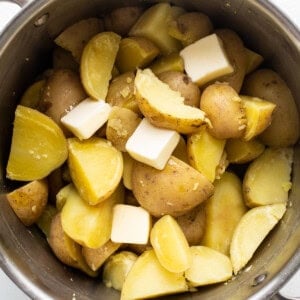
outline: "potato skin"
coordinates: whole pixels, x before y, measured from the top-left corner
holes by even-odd
[[[158,217],[168,214],[175,217],[182,215],[186,213],[207,199],[213,192],[213,186],[206,177],[187,164],[173,156],[171,156],[163,170],[159,170],[138,162],[134,162],[132,173],[132,190],[140,205],[150,212],[153,216]]]
[[[212,127],[208,129],[210,134],[217,138],[221,139],[234,138],[241,138],[243,135],[246,128],[246,122],[245,113],[240,97],[232,87],[226,83],[216,83],[209,86],[203,91],[200,102],[200,107],[207,115],[210,121],[211,121]]]
[[[259,136],[260,140],[266,145],[274,147],[286,147],[295,144],[299,138],[299,112],[292,94],[285,82],[275,71],[268,69],[261,69],[250,74],[245,80],[242,90],[244,94],[261,98],[277,105],[273,112],[271,125]]]
[[[167,72],[160,73],[158,76],[159,79],[164,82],[168,84],[171,89],[180,93],[183,98],[184,96],[184,101],[185,105],[191,105],[189,106],[199,107],[200,101],[200,97],[201,95],[200,90],[196,84],[192,82],[192,80],[185,74],[181,72],[175,71],[165,71]]]

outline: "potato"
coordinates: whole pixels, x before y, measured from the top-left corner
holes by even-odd
[[[135,162],[132,172],[132,190],[140,205],[150,212],[154,216],[159,217],[168,214],[175,217],[184,214],[204,201],[213,193],[213,185],[199,172],[187,164],[175,157],[171,156],[163,170],[159,170],[138,162]]]
[[[245,47],[245,50],[247,62],[246,71],[246,75],[252,72],[259,67],[262,62],[263,62],[264,58],[259,54]]]
[[[116,106],[111,110],[107,123],[106,132],[106,136],[108,140],[112,142],[112,143],[119,151],[126,152],[125,146],[129,138],[133,133],[139,124],[141,120],[136,113],[129,109]]]
[[[243,180],[243,189],[245,202],[247,206],[251,207],[279,203],[286,203],[288,199],[288,193],[292,186],[291,179],[293,156],[293,148],[268,148],[256,159],[249,165]]]
[[[90,269],[86,263],[82,255],[81,250],[81,246],[71,239],[63,230],[61,222],[61,213],[57,213],[53,218],[51,223],[49,236],[47,240],[52,250],[58,259],[62,262],[67,265],[81,270],[87,274],[92,277],[96,277],[98,274]]]
[[[105,244],[100,247],[96,249],[85,247],[82,248],[82,254],[89,267],[94,271],[97,271],[111,255],[115,252],[120,248],[121,244],[112,242],[111,240],[108,240]]]
[[[233,31],[229,29],[217,29],[215,32],[222,41],[227,55],[230,62],[234,69],[234,72],[230,74],[223,77],[216,79],[221,82],[226,82],[232,87],[239,93],[241,89],[246,72],[247,64],[247,59],[243,42],[237,34]]]
[[[138,114],[140,114],[139,108],[137,103],[135,99],[134,84],[135,74],[132,72],[129,72],[122,74],[113,79],[109,86],[107,95],[106,100],[110,105],[115,106],[123,107],[129,109]]]
[[[103,281],[106,286],[111,287],[117,290],[121,291],[123,285],[125,280],[133,265],[136,261],[138,257],[137,255],[131,252],[127,251],[122,251],[109,257],[103,268]]]
[[[123,7],[117,8],[115,9],[104,17],[104,22],[105,30],[108,31],[112,31],[122,36],[126,36],[130,30],[131,28],[136,22],[141,15],[143,11],[143,8],[138,6],[125,6],[127,7]]]
[[[128,37],[130,38],[125,38],[121,40],[118,53],[116,59],[116,65],[118,70],[122,73],[131,71],[135,71],[138,68],[143,68],[149,64],[159,55],[160,51],[154,43],[147,39],[142,37]]]
[[[170,88],[175,91],[179,92],[184,99],[184,104],[196,107],[199,107],[200,101],[200,94],[201,96],[200,90],[196,84],[192,82],[192,80],[185,74],[181,72],[172,71],[168,71],[159,74],[158,77],[160,80],[169,85]]]
[[[46,206],[48,199],[48,185],[46,180],[35,180],[5,195],[11,207],[15,213],[25,226],[29,226],[36,222],[42,214]]]
[[[185,271],[185,276],[189,283],[191,287],[196,287],[206,285],[213,284],[225,281],[231,278],[233,273],[231,262],[229,257],[219,252],[208,247],[200,246],[192,246],[190,249],[192,256],[192,263],[190,268]]]
[[[140,255],[144,252],[148,250],[149,250],[153,249],[150,243],[149,241],[149,243],[145,245],[139,244],[127,244],[126,249],[135,253],[138,255]]]
[[[244,108],[243,108],[241,99],[234,89],[226,83],[216,83],[209,86],[203,91],[200,102],[200,107],[207,115],[212,125],[209,129],[209,133],[213,135],[214,137],[219,139],[236,138],[241,138],[243,135],[246,128],[246,120]]]
[[[42,93],[45,86],[46,81],[45,78],[34,83],[28,87],[22,96],[21,100],[20,101],[20,105],[21,105],[35,109],[37,109],[41,100]]]
[[[246,141],[239,139],[228,139],[226,143],[225,149],[227,154],[227,158],[230,164],[231,163],[238,164],[242,164],[247,163],[253,160],[263,153],[265,147],[262,143],[255,139],[249,140],[251,141]]]
[[[181,135],[178,143],[172,154],[174,156],[186,163],[189,164],[188,154],[187,151],[187,147],[185,139],[184,139]]]
[[[73,184],[71,183],[61,188],[56,195],[56,207],[58,211],[61,211],[67,200],[69,196],[72,192],[74,188]]]
[[[238,224],[235,230],[233,235],[232,240],[230,247],[230,256],[235,276],[245,265],[246,265],[251,258],[258,247],[268,234],[279,221],[285,213],[286,209],[285,204],[279,203],[281,204],[266,205],[250,209],[241,219]]]
[[[62,209],[61,216],[62,227],[68,236],[81,245],[90,248],[96,249],[104,245],[110,239],[113,213],[113,207],[115,204],[124,202],[124,189],[121,184],[117,189],[108,199],[97,205],[92,206],[86,203],[79,195],[74,186],[73,186]]]
[[[66,128],[61,124],[61,118],[75,106],[87,97],[80,80],[79,76],[71,70],[63,69],[59,70],[54,70],[53,74],[49,77],[44,88],[41,101],[40,102],[39,109],[56,122],[63,130],[65,134],[70,135]]]
[[[121,180],[123,172],[123,160],[121,152],[111,145],[110,141],[95,137],[82,141],[76,138],[72,138],[68,139],[68,147],[69,151],[68,164],[70,171],[71,177],[82,199],[91,205],[95,205],[105,200],[114,192]]]
[[[177,53],[171,53],[170,55],[164,56],[161,57],[152,63],[149,67],[152,71],[154,73],[157,75],[163,72],[171,71],[184,72],[184,63],[182,57]]]
[[[76,61],[80,62],[81,57],[83,49],[87,42],[95,35],[103,30],[103,20],[96,18],[88,18],[90,19],[85,19],[78,22],[68,27],[54,40],[57,45],[71,52]]]
[[[178,52],[181,47],[179,42],[168,34],[168,22],[172,21],[174,17],[170,4],[166,3],[159,3],[152,6],[145,11],[138,20],[133,26],[129,32],[129,36],[145,37],[150,40],[160,48],[161,52],[165,55],[169,54],[173,52]]]
[[[146,251],[140,256],[132,267],[125,280],[121,293],[121,300],[134,299],[143,299],[157,297],[165,295],[188,291],[188,285],[184,277],[183,273],[176,273],[170,272],[161,266],[153,250]]]
[[[212,182],[215,180],[217,173],[217,169],[220,164],[221,160],[223,154],[226,141],[222,139],[218,139],[209,134],[206,126],[202,126],[198,132],[188,136],[187,145],[188,156],[190,164],[197,170],[203,174],[206,178]]]
[[[154,225],[151,230],[150,235],[150,241],[158,260],[162,266],[166,269],[171,272],[178,273],[183,272],[189,268],[191,264],[191,255],[188,242],[181,228],[175,219],[169,215],[165,215],[158,220]]]
[[[58,212],[58,210],[53,205],[49,204],[47,204],[43,210],[43,211],[40,217],[37,219],[36,224],[46,237],[47,238],[48,238],[50,234],[50,230],[51,224],[53,218]]]
[[[130,190],[132,189],[132,184],[131,179],[133,163],[134,163],[134,159],[126,152],[124,152],[123,155],[123,183],[126,188]]]
[[[197,131],[202,124],[208,121],[204,112],[197,108],[184,104],[184,99],[179,92],[174,91],[166,84],[157,78],[149,68],[144,70],[138,70],[135,80],[136,93],[136,97],[140,110],[149,121],[155,126],[175,130],[180,133],[184,133],[185,134]]]
[[[56,169],[48,175],[47,180],[48,180],[49,192],[49,201],[54,204],[56,203],[56,196],[60,189],[65,185],[65,181],[63,179],[63,168],[61,167]]]
[[[198,12],[190,12],[182,14],[177,18],[173,21],[168,23],[168,31],[169,35],[180,41],[183,45],[185,47],[210,34],[213,30],[213,26],[208,16],[202,13]]]
[[[205,210],[206,220],[203,238],[201,244],[216,250],[228,256],[229,254],[230,245],[233,233],[238,223],[247,210],[243,200],[242,185],[241,180],[233,173],[225,172],[218,181],[217,179],[214,184],[215,188],[213,196],[205,202]]]
[[[204,204],[200,204],[200,205],[194,208],[190,211],[183,215],[176,218],[176,220],[178,224],[181,228],[190,246],[191,245],[200,245],[204,231],[205,225],[205,220],[206,218],[205,213]]]
[[[295,144],[299,138],[299,113],[293,96],[290,90],[282,78],[275,72],[269,69],[261,69],[250,74],[245,80],[242,92],[247,95],[261,98],[277,105],[273,113],[271,125],[259,136],[260,140],[266,145],[274,147],[286,147]]]
[[[12,141],[9,157],[6,170],[7,174],[6,175],[8,179],[23,181],[28,181],[41,179],[46,177],[54,170],[62,165],[67,158],[68,154],[66,140],[62,131],[56,123],[47,116],[33,109],[20,105],[16,107],[14,123]]]
[[[53,51],[52,61],[53,69],[68,69],[76,73],[79,73],[79,65],[70,52],[60,47],[56,47]]]

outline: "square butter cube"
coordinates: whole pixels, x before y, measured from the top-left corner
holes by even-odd
[[[147,244],[148,242],[151,225],[151,217],[148,211],[140,207],[122,204],[116,204],[113,209],[113,216],[111,236],[111,240],[116,243],[124,243],[143,244]]]
[[[173,151],[179,142],[180,136],[176,131],[167,129],[160,128],[153,126],[145,117],[136,129],[132,135],[128,140],[126,144],[126,149],[131,156],[135,159],[141,162],[151,166],[157,169],[162,170],[165,166],[167,162]]]
[[[234,70],[229,61],[223,48],[221,41],[216,34],[212,34],[205,37],[184,48],[180,53],[180,56],[183,58],[185,70],[186,72],[192,80],[194,82],[201,86],[207,83],[212,80],[216,79],[222,76],[232,73]]]
[[[109,114],[111,110],[111,106],[103,100],[93,100],[88,98],[79,103],[79,104],[62,118],[61,121],[65,127],[69,129],[72,133],[80,139],[87,139],[91,137],[108,119]]]

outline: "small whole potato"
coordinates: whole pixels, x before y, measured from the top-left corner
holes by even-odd
[[[185,74],[181,72],[175,71],[165,71],[167,72],[160,73],[158,76],[159,79],[169,85],[170,88],[175,91],[178,91],[184,99],[184,104],[192,106],[199,107],[201,92],[200,94],[200,90],[196,84],[192,82],[192,80]]]
[[[209,132],[215,137],[219,139],[236,138],[241,138],[243,135],[246,128],[246,120],[244,108],[243,108],[241,99],[235,90],[231,86],[226,83],[216,83],[209,86],[203,91],[200,102],[200,107],[207,115],[211,123],[212,127],[208,128]]]
[[[213,186],[207,178],[199,172],[187,164],[173,156],[171,156],[163,170],[159,170],[139,162],[134,162],[132,173],[132,190],[136,198],[142,207],[149,211],[153,216],[158,217],[168,214],[175,217],[182,215],[186,213],[207,199],[213,192]]]
[[[274,147],[287,147],[295,144],[299,138],[299,113],[295,101],[291,92],[284,80],[274,71],[269,69],[262,69],[254,72],[248,76],[245,80],[242,91],[246,95],[258,97],[276,104],[276,107],[273,112],[272,117],[272,121],[270,125],[258,138],[266,145]]]

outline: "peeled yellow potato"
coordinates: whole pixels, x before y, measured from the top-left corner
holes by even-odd
[[[106,243],[110,238],[113,212],[113,206],[118,203],[122,203],[124,200],[124,190],[122,184],[118,188],[108,199],[97,205],[92,206],[88,204],[81,198],[79,194],[73,186],[61,211],[61,220],[63,229],[68,236],[83,246],[95,249],[100,247]]]
[[[169,215],[165,215],[156,222],[153,227],[150,233],[150,238],[151,244],[158,259],[161,265],[166,269],[171,272],[179,273],[184,271],[191,266],[191,255],[188,242],[182,230],[174,218]]]
[[[86,91],[92,98],[96,99],[100,99],[104,100],[107,94],[109,82],[112,76],[112,71],[115,61],[118,50],[121,37],[113,32],[103,32],[96,35],[88,42],[83,51],[81,59],[80,72],[83,85]]]
[[[21,105],[35,109],[38,108],[40,100],[41,100],[42,91],[45,85],[46,81],[46,80],[43,79],[34,83],[30,86],[26,90],[22,96],[20,103]]]
[[[233,273],[231,261],[230,261],[229,257],[219,252],[208,247],[200,246],[192,246],[190,249],[192,256],[192,260],[191,267],[185,271],[185,276],[191,286],[195,287],[217,283],[225,281],[231,278]]]
[[[43,211],[43,212],[36,222],[36,224],[48,239],[50,232],[50,228],[52,220],[54,217],[58,212],[58,211],[53,205],[49,204],[47,204]]]
[[[230,247],[230,255],[231,261],[233,266],[234,274],[237,274],[248,262],[252,257],[254,253],[265,238],[268,234],[279,221],[285,213],[286,209],[286,205],[281,203],[279,204],[267,205],[254,208],[250,210],[242,217],[235,230],[233,235],[232,240]]]
[[[215,190],[213,196],[208,199],[205,207],[206,223],[204,231],[204,235],[201,244],[214,249],[226,255],[229,255],[229,250],[232,237],[235,228],[243,215],[246,213],[247,209],[243,201],[242,184],[239,178],[233,173],[225,172],[220,179],[215,181]]]
[[[67,158],[68,153],[66,140],[62,131],[54,121],[45,115],[33,109],[24,106],[18,105],[15,114],[12,142],[6,172],[7,170],[7,178],[14,180],[27,181],[36,180],[44,178],[61,165]]]
[[[209,134],[207,130],[206,126],[202,126],[198,132],[188,136],[187,144],[187,148],[189,160],[190,164],[196,169],[204,175],[212,182],[215,180],[217,173],[217,167],[219,166],[225,146],[226,140],[222,139],[218,139]]]
[[[132,267],[125,280],[121,293],[121,300],[138,299],[144,299],[156,297],[188,291],[188,286],[183,273],[176,273],[170,272],[161,266],[153,250],[148,250],[139,256],[137,260]]]
[[[95,137],[90,138],[90,139],[82,141],[76,138],[72,138],[68,139],[69,156],[68,163],[71,177],[81,197],[90,205],[95,205],[108,198],[114,191],[118,185],[122,177],[123,169],[123,161],[121,152],[111,145],[111,143],[104,139]]]
[[[123,183],[126,188],[130,190],[132,190],[132,184],[131,180],[132,175],[132,171],[134,160],[127,152],[124,152],[123,155],[123,163],[124,161],[123,170]]]
[[[255,70],[263,61],[264,59],[261,55],[256,52],[245,47],[246,61],[247,59],[246,70],[246,74],[248,74]]]
[[[136,97],[140,110],[149,121],[155,126],[176,130],[178,132],[186,134],[196,132],[203,123],[208,122],[205,113],[198,108],[193,107],[184,104],[184,99],[179,92],[174,91],[166,84],[157,78],[149,68],[144,70],[138,70],[135,79]]]
[[[274,103],[266,101],[256,97],[245,96],[241,96],[243,106],[246,114],[247,124],[243,139],[244,138],[247,141],[258,135],[264,131],[271,123],[272,118],[272,114],[276,106]]]
[[[293,157],[293,148],[270,148],[265,150],[262,154],[249,165],[243,180],[243,189],[245,202],[247,206],[252,207],[263,205],[279,203],[286,203],[288,199],[288,193],[292,186],[291,180],[291,176]]]
[[[171,53],[171,54],[164,56],[161,57],[149,66],[153,73],[157,75],[163,72],[170,71],[184,72],[184,65],[182,57],[177,53]]]

